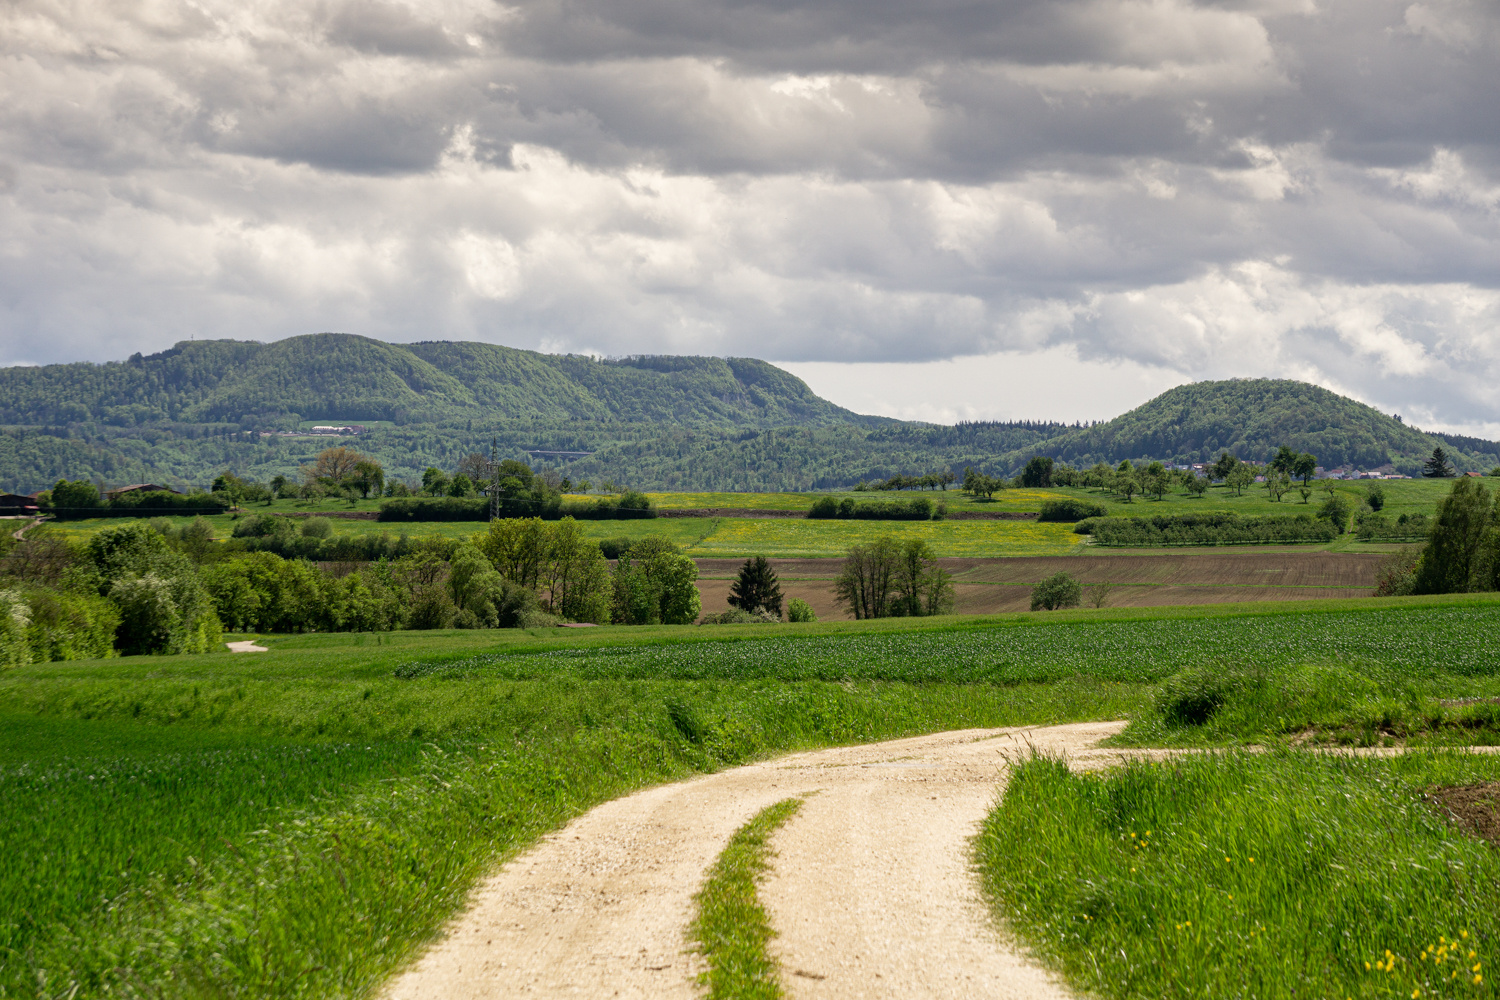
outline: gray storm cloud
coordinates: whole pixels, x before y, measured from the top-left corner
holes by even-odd
[[[474,338],[548,350],[749,354],[793,363],[911,361],[1066,349],[1083,361],[1147,366],[1190,378],[1269,374],[1310,379],[1441,426],[1496,426],[1500,340],[1500,8],[1485,2],[1082,0],[1072,2],[577,0],[505,4],[466,0],[15,2],[0,9],[0,363],[116,358],[195,335],[263,339],[333,328],[391,339]]]

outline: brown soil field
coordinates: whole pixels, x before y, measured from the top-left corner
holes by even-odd
[[[1112,586],[1105,604],[1123,607],[1360,597],[1371,594],[1382,553],[1309,551],[1253,551],[1217,549],[1206,551],[980,559],[958,558],[938,560],[954,577],[957,614],[986,614],[1028,610],[1031,586],[1059,571],[1070,573],[1087,588],[1106,582]],[[841,620],[851,617],[834,602],[832,585],[842,563],[839,559],[772,559],[786,598],[799,597],[807,601],[822,620]],[[705,614],[726,610],[729,587],[742,560],[699,559],[699,586]]]

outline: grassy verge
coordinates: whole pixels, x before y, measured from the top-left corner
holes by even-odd
[[[1180,758],[1162,763],[1134,762],[1107,774],[1071,774],[1063,761],[1036,756],[1014,769],[1004,798],[987,821],[976,844],[985,883],[998,909],[1035,953],[1079,989],[1104,998],[1221,997],[1495,997],[1489,969],[1500,954],[1500,851],[1455,829],[1422,798],[1424,789],[1500,778],[1500,758],[1447,752],[1374,760],[1284,750],[1262,756],[1235,752]]]
[[[709,966],[699,981],[708,988],[708,1000],[779,1000],[784,994],[778,982],[776,962],[765,951],[774,932],[756,891],[768,868],[769,838],[799,810],[804,800],[790,797],[764,809],[735,833],[709,872],[704,885],[694,899],[699,910],[689,932]]]
[[[1429,664],[1421,670],[1402,669],[1388,663],[1349,664],[1338,661],[1266,665],[1227,664],[1190,668],[1160,684],[1151,702],[1112,743],[1121,746],[1217,746],[1255,744],[1313,743],[1362,747],[1406,745],[1500,745],[1500,688],[1495,669],[1478,664]]]

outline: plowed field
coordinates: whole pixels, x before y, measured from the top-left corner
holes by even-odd
[[[988,614],[1028,609],[1031,587],[1043,578],[1064,570],[1089,588],[1104,583],[1111,585],[1106,604],[1120,607],[1359,597],[1371,594],[1381,554],[1316,551],[1252,551],[1218,550],[1147,555],[1118,554],[990,559],[954,558],[938,560],[954,577],[957,614]],[[842,563],[839,559],[772,559],[786,597],[799,597],[809,602],[823,621],[851,617],[834,603],[833,584]],[[725,610],[729,587],[742,560],[698,559],[704,613]]]

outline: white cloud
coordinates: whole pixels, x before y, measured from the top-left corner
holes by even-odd
[[[1311,378],[1435,423],[1483,427],[1500,420],[1490,387],[1500,373],[1500,149],[1489,123],[1500,80],[1500,11],[1463,0],[1274,0],[1226,4],[1175,0],[1032,0],[983,8],[958,0],[755,7],[721,0],[532,0],[503,8],[482,0],[199,1],[16,0],[0,16],[0,362],[115,358],[195,335],[266,339],[333,328],[399,340],[473,337],[562,351],[744,353],[792,363],[902,365],[1026,372],[1027,385],[1117,385],[1260,374]],[[899,402],[911,415],[990,413],[982,387],[959,378],[973,398]]]

